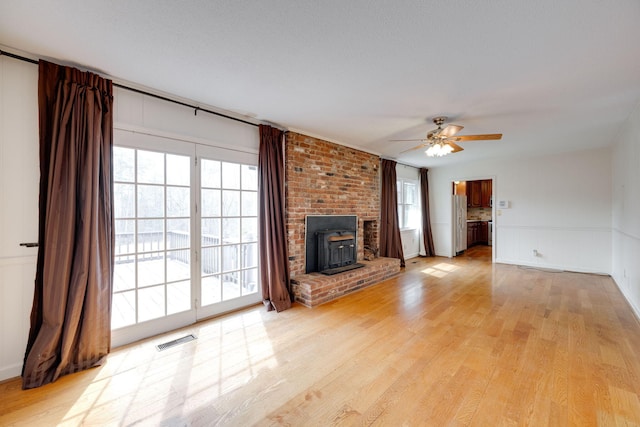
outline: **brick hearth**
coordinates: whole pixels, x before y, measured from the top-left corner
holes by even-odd
[[[330,276],[316,273],[298,275],[291,281],[296,301],[311,308],[340,297],[355,291],[380,282],[397,274],[400,270],[400,260],[389,258],[377,258],[371,261],[361,261],[366,267]]]

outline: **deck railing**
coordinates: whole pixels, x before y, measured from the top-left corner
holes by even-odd
[[[146,261],[160,259],[166,254],[168,260],[189,265],[191,252],[189,248],[191,245],[189,232],[169,231],[166,235],[166,253],[164,240],[165,232],[143,232],[137,233],[138,261]],[[237,245],[239,249],[224,253],[225,264],[237,266],[250,266],[257,265],[256,254],[246,245],[241,245],[237,242],[223,241],[221,246],[220,236],[202,235],[202,248],[217,247],[221,250],[227,245]],[[134,232],[116,233],[116,253],[125,255],[118,255],[116,263],[120,264],[133,262],[135,258],[136,240]],[[221,257],[217,256],[217,252],[210,250],[204,250],[201,259],[202,274],[213,274],[222,272]],[[237,283],[242,280],[239,272],[224,274],[224,281]],[[241,257],[242,263],[238,262],[237,256]]]

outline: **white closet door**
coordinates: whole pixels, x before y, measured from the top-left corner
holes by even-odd
[[[0,380],[20,376],[29,329],[29,320],[32,303],[36,264],[37,247],[22,247],[20,243],[37,242],[38,227],[39,165],[38,140],[38,116],[37,93],[38,67],[32,64],[0,56],[0,343]]]

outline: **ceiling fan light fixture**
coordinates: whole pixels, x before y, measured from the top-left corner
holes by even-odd
[[[500,140],[503,134],[464,135],[458,137],[457,133],[465,127],[459,125],[449,124],[443,128],[442,126],[447,118],[445,117],[434,117],[433,122],[437,125],[437,129],[427,132],[426,138],[420,139],[402,139],[390,140],[403,142],[408,141],[420,141],[420,144],[407,150],[402,151],[401,154],[409,151],[426,148],[425,154],[430,157],[441,157],[453,153],[458,153],[465,149],[456,143],[459,142],[494,140]]]
[[[451,153],[454,149],[449,145],[442,142],[435,142],[437,143],[432,143],[429,147],[425,152],[427,156],[432,157],[441,157]]]

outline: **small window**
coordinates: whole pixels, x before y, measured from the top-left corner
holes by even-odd
[[[419,227],[420,212],[419,211],[418,186],[418,182],[414,180],[401,179],[397,181],[398,207],[398,216],[400,229],[414,229]]]

